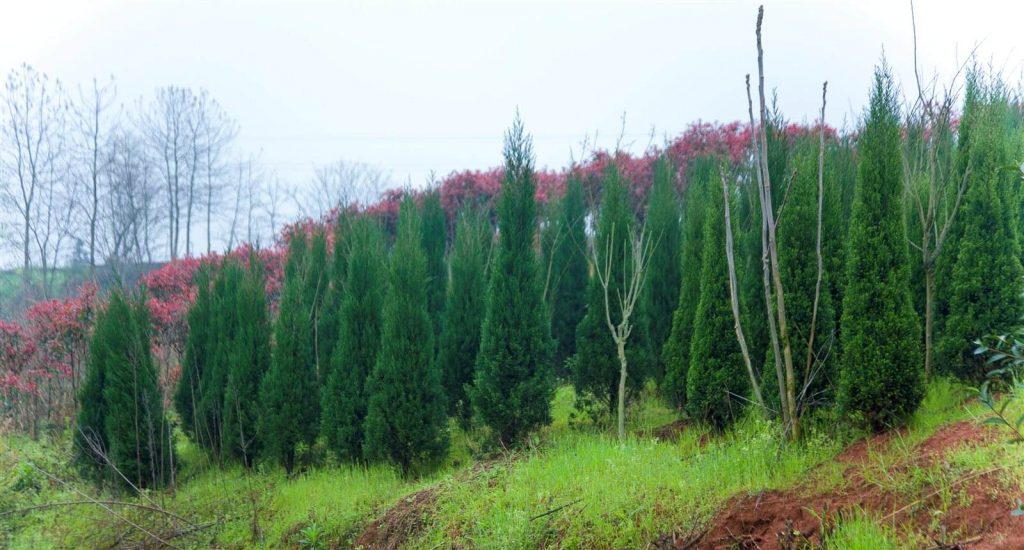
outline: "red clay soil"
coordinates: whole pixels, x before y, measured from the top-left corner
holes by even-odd
[[[846,465],[847,484],[842,493],[815,494],[811,484],[786,491],[768,491],[733,498],[705,532],[691,537],[662,538],[654,545],[659,548],[701,548],[712,549],[737,548],[782,549],[820,547],[823,539],[822,520],[829,525],[838,515],[859,509],[869,511],[901,524],[911,522],[922,532],[944,533],[935,537],[936,548],[959,548],[968,546],[972,549],[1024,548],[1024,520],[1010,516],[1013,500],[1002,487],[996,471],[955,481],[954,494],[963,491],[970,497],[970,506],[962,507],[959,498],[953,498],[949,509],[939,517],[933,516],[924,504],[938,499],[929,489],[921,495],[920,502],[910,502],[906,497],[888,492],[864,479],[857,466],[867,463],[870,451],[881,450],[892,442],[896,434],[885,434],[857,443],[839,455],[836,460]],[[938,464],[949,450],[965,446],[975,446],[999,436],[992,430],[967,421],[945,426],[915,448],[912,464],[897,465],[895,469]],[[932,522],[937,520],[939,527],[936,531]]]

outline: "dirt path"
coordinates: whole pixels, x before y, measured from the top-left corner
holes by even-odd
[[[676,537],[669,546],[662,538],[658,547],[722,549],[734,548],[784,549],[820,546],[823,538],[822,519],[827,523],[838,515],[860,509],[882,516],[898,525],[910,522],[921,532],[945,533],[934,540],[937,548],[969,547],[973,549],[1024,548],[1024,521],[1010,516],[1013,500],[1002,487],[997,472],[978,473],[951,481],[953,494],[965,493],[970,503],[964,507],[962,499],[954,497],[946,511],[940,514],[930,513],[929,503],[938,503],[939,495],[934,487],[926,487],[916,501],[886,490],[864,478],[862,467],[868,464],[870,455],[891,445],[897,434],[889,433],[858,442],[839,455],[836,460],[845,465],[846,488],[832,493],[815,493],[813,484],[808,483],[786,491],[768,491],[734,497],[714,519],[705,533],[688,539]],[[915,467],[935,467],[953,449],[965,446],[977,446],[995,439],[998,433],[972,422],[964,421],[942,427],[926,440],[915,447],[912,462],[894,465],[889,471],[902,471]]]

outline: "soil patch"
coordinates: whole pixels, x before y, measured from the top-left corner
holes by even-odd
[[[858,466],[866,464],[871,453],[886,448],[897,434],[879,435],[857,443],[839,455],[836,460],[846,465],[846,487],[833,493],[815,494],[811,485],[784,491],[768,491],[734,497],[711,523],[706,532],[689,538],[674,537],[670,546],[664,536],[655,544],[660,548],[741,548],[784,549],[822,546],[822,524],[829,525],[836,517],[860,509],[884,516],[899,523],[911,522],[922,532],[940,533],[934,542],[939,549],[970,545],[970,549],[1024,548],[1024,521],[1009,515],[1013,500],[1002,486],[997,472],[990,472],[950,482],[950,489],[955,495],[966,494],[966,499],[955,497],[942,515],[934,515],[926,504],[938,502],[939,494],[930,487],[924,490],[917,501],[908,501],[906,495],[895,494],[865,480]],[[895,469],[939,464],[946,453],[955,448],[979,445],[997,438],[996,431],[965,421],[944,426],[914,449],[914,458],[909,464],[897,465]]]
[[[368,550],[395,550],[401,548],[406,541],[417,534],[424,528],[426,517],[433,508],[439,496],[437,488],[430,488],[412,494],[401,499],[393,506],[389,508],[382,518],[372,523],[356,540],[353,547]]]

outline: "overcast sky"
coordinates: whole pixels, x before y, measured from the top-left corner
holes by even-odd
[[[121,102],[130,103],[161,85],[205,87],[241,125],[238,148],[262,154],[265,165],[296,185],[309,179],[314,165],[341,158],[375,164],[390,173],[394,182],[421,185],[431,171],[441,175],[462,168],[484,168],[500,164],[501,137],[517,107],[534,138],[540,166],[563,167],[587,134],[602,147],[614,147],[625,112],[625,136],[635,152],[646,148],[652,127],[659,142],[697,119],[727,121],[746,118],[744,75],[757,69],[753,36],[757,2],[324,2],[147,2],[7,0],[0,32],[0,70],[27,62],[73,86],[114,74]],[[783,113],[796,122],[816,118],[822,80],[830,81],[829,123],[839,126],[859,114],[866,99],[872,68],[884,50],[904,86],[912,85],[912,40],[909,2],[860,0],[853,2],[766,2],[765,31],[768,86],[777,88]],[[1023,2],[917,1],[919,57],[924,72],[950,74],[976,44],[982,60],[1001,68],[1016,82],[1022,70],[1021,29]]]

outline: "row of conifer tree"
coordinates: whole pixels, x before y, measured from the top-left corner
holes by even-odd
[[[343,213],[332,229],[290,234],[283,285],[275,317],[269,312],[260,262],[228,259],[199,271],[181,376],[172,401],[185,433],[214,456],[252,464],[257,458],[281,464],[290,472],[318,442],[342,461],[391,461],[407,472],[436,463],[447,453],[449,418],[485,425],[502,444],[513,445],[550,420],[550,402],[559,377],[574,384],[578,407],[598,418],[614,410],[620,367],[606,321],[605,296],[620,296],[632,265],[625,245],[605,249],[601,244],[646,230],[653,246],[627,349],[631,395],[652,379],[666,399],[698,421],[724,429],[750,407],[752,389],[734,330],[725,250],[722,181],[726,178],[736,244],[742,322],[769,410],[780,403],[762,281],[762,223],[751,166],[731,164],[716,156],[699,157],[680,167],[660,157],[645,204],[635,204],[624,177],[611,162],[597,186],[570,175],[564,195],[537,213],[531,144],[518,120],[506,137],[504,181],[495,214],[470,204],[456,216],[452,241],[437,191],[403,201],[394,235],[369,217]],[[810,358],[797,375],[802,413],[828,407],[849,420],[878,429],[903,423],[924,395],[922,318],[927,300],[934,300],[935,372],[972,380],[984,375],[984,363],[973,355],[974,338],[1015,325],[1024,313],[1020,238],[1024,225],[1024,193],[1015,161],[1022,152],[1023,111],[997,78],[971,72],[959,121],[942,126],[904,117],[890,73],[878,68],[863,123],[856,133],[832,137],[822,151],[812,133],[791,132],[777,111],[769,118],[767,153],[778,227],[778,246],[795,357]],[[134,484],[160,484],[173,474],[172,441],[148,347],[148,317],[143,303],[115,293],[97,323],[76,436],[83,461],[109,476],[111,462]],[[915,244],[922,232],[913,191],[930,169],[955,182],[935,207],[959,210],[934,265],[925,265]],[[823,151],[822,288],[815,311],[819,156]],[[592,273],[592,251],[615,254],[609,294]],[[929,268],[935,275],[934,295],[928,298],[923,280]]]

